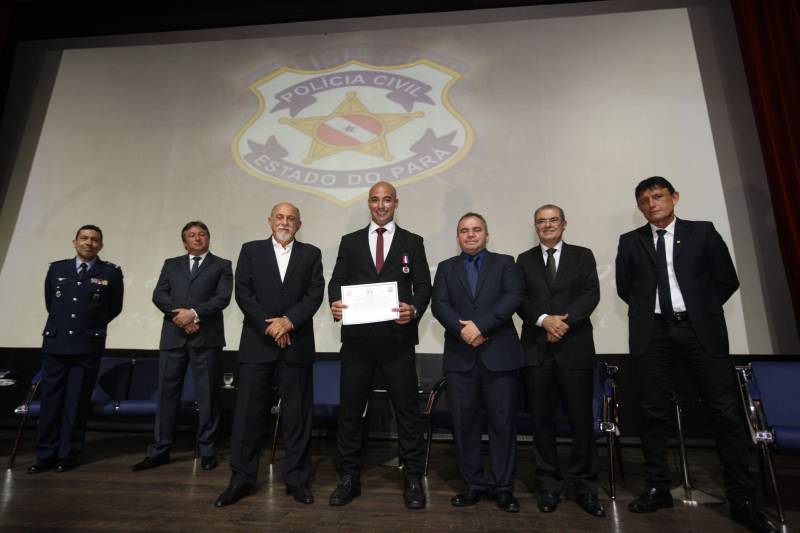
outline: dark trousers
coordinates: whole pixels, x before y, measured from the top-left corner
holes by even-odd
[[[572,484],[577,495],[598,494],[597,473],[595,464],[596,452],[593,434],[593,369],[568,369],[558,367],[553,357],[547,357],[540,367],[526,367],[523,374],[533,419],[533,436],[536,483],[539,491],[562,492],[565,477],[560,469],[557,451],[555,417],[559,401],[563,403],[572,431],[572,444],[565,478]]]
[[[494,372],[487,369],[480,358],[470,371],[462,372],[446,372],[447,394],[453,417],[453,432],[459,469],[467,486],[480,490],[512,490],[516,463],[516,430],[514,418],[517,399],[518,371]],[[484,407],[488,424],[490,451],[491,474],[484,470],[481,458],[481,443]]]
[[[168,453],[174,441],[174,432],[179,414],[181,397],[187,365],[191,367],[197,395],[198,409],[198,429],[197,438],[200,456],[215,456],[215,439],[219,424],[217,367],[221,348],[199,349],[187,346],[179,350],[161,350],[159,356],[159,404],[154,427],[155,442],[147,448],[147,457],[153,457]]]
[[[288,485],[294,487],[310,483],[311,474],[311,436],[313,412],[313,368],[311,364],[292,364],[281,359],[271,362],[239,364],[239,387],[235,410],[229,459],[232,471],[231,483],[254,485],[257,481],[260,456],[267,434],[273,375],[277,368],[281,405],[281,429],[286,450],[282,470],[283,481]]]
[[[639,385],[641,389],[642,431],[642,444],[645,461],[645,474],[648,485],[667,489],[672,479],[667,460],[668,440],[674,433],[673,409],[670,400],[676,359],[681,359],[689,372],[710,415],[711,429],[716,440],[718,454],[723,466],[723,475],[728,499],[754,499],[756,488],[748,467],[748,452],[749,440],[733,365],[727,357],[714,357],[706,352],[697,338],[689,322],[657,317],[654,323],[652,338],[647,349],[638,362]]]
[[[380,368],[396,415],[399,441],[400,457],[406,475],[422,475],[424,468],[425,448],[423,435],[425,428],[420,412],[414,345],[403,346],[391,345],[363,345],[343,344],[341,350],[341,385],[340,406],[337,431],[337,468],[340,475],[360,476],[362,451],[362,416],[371,390],[376,369]]]
[[[59,459],[74,459],[83,448],[86,424],[90,413],[90,401],[97,378],[101,354],[61,355],[42,353],[41,408],[35,450],[37,461],[45,461]]]

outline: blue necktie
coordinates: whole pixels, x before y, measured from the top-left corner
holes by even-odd
[[[479,256],[470,256],[466,266],[468,281],[471,293],[473,297],[476,295],[477,285],[478,280],[479,262]]]

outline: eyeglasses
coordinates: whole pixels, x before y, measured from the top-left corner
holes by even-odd
[[[553,218],[543,219],[539,219],[535,220],[535,225],[540,226],[547,225],[548,223],[551,224],[555,225],[561,222],[561,217],[551,217]]]

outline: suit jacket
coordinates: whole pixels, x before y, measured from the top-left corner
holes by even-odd
[[[73,355],[100,353],[104,351],[108,323],[121,313],[124,289],[122,271],[117,265],[98,259],[82,280],[78,277],[74,258],[52,262],[45,278],[45,300],[48,316],[43,335],[43,352],[52,354]]]
[[[443,261],[437,266],[431,306],[433,314],[445,329],[443,368],[445,372],[452,371],[461,372],[471,370],[479,358],[489,370],[497,372],[515,370],[523,366],[523,355],[518,336],[512,318],[522,299],[523,284],[521,275],[511,256],[487,252],[480,267],[475,297],[471,293],[464,261],[461,255]],[[487,340],[477,348],[468,345],[460,337],[462,327],[458,320],[472,320]]]
[[[693,330],[706,351],[717,357],[726,357],[729,352],[728,337],[722,306],[739,287],[739,281],[727,247],[711,222],[700,221],[696,222],[676,219],[673,253],[673,262],[675,273]],[[656,263],[656,252],[650,224],[647,224],[620,237],[616,262],[616,279],[618,295],[628,304],[630,354],[641,355],[646,349],[650,340],[653,325],[657,283],[655,267]]]
[[[417,318],[404,325],[399,325],[392,321],[370,324],[341,326],[341,339],[343,343],[398,343],[412,346],[418,344],[418,323],[426,309],[431,297],[431,280],[422,237],[396,226],[396,231],[380,274],[376,271],[368,240],[368,227],[343,236],[340,243],[336,264],[328,288],[330,303],[341,299],[341,286],[346,285],[396,281],[398,285],[398,297],[400,301],[414,306],[417,311]],[[407,255],[409,260],[409,273],[403,273],[402,255]]]
[[[251,363],[273,362],[282,354],[289,363],[313,364],[315,352],[313,317],[322,301],[325,286],[320,251],[317,247],[295,240],[283,282],[281,280],[271,236],[267,239],[244,243],[237,264],[235,279],[236,300],[244,315],[239,351],[239,361]],[[286,316],[295,328],[290,332],[291,344],[282,350],[272,337],[264,333],[267,327],[266,319]]]
[[[191,274],[190,262],[187,254],[165,260],[157,283],[153,292],[152,301],[164,314],[159,349],[164,350],[175,350],[183,348],[187,343],[196,348],[220,348],[225,346],[223,311],[230,303],[233,281],[231,262],[208,252],[194,278]],[[194,309],[199,316],[199,332],[190,335],[171,321],[174,315],[172,310],[178,308]]]
[[[563,243],[556,278],[552,284],[548,282],[542,253],[539,244],[517,256],[517,263],[522,270],[525,282],[525,293],[518,314],[523,319],[522,344],[525,351],[527,366],[542,366],[548,353],[555,357],[558,367],[573,369],[591,369],[594,365],[595,349],[590,315],[599,303],[600,293],[595,259],[590,249]],[[566,321],[570,328],[565,336],[557,343],[547,343],[545,328],[535,325],[541,314],[556,315],[569,315]]]

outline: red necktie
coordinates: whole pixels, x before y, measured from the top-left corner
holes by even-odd
[[[379,274],[383,268],[384,260],[384,240],[383,233],[387,230],[384,228],[377,228],[376,256],[375,261],[376,266],[376,270]]]

